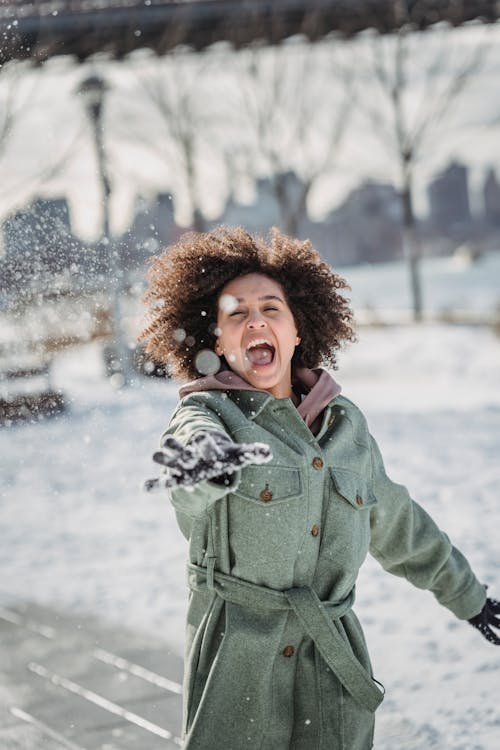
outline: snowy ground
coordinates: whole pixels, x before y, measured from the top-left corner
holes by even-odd
[[[55,363],[55,381],[72,401],[69,413],[51,422],[0,429],[0,597],[4,602],[20,597],[91,613],[164,635],[176,648],[181,649],[186,595],[184,581],[185,543],[175,525],[174,514],[162,496],[145,496],[138,489],[143,478],[156,474],[150,458],[177,399],[175,384],[142,380],[129,390],[115,391],[104,378],[97,344],[61,353]],[[360,330],[360,342],[342,355],[337,377],[345,393],[363,408],[383,452],[389,474],[406,485],[469,558],[480,580],[490,584],[492,595],[500,595],[500,552],[496,547],[500,522],[498,491],[500,483],[500,339],[484,328],[410,327]],[[356,609],[366,631],[376,675],[386,686],[387,697],[378,713],[376,750],[496,750],[500,745],[500,712],[498,700],[500,652],[434,602],[433,597],[383,572],[373,560],[368,560],[359,579]]]
[[[500,310],[500,251],[484,254],[477,263],[469,263],[463,255],[424,258],[421,263],[421,280],[424,312],[435,316],[453,311],[458,314],[465,313],[471,315],[482,313],[491,314],[496,310]],[[338,269],[340,274],[346,278],[352,289],[351,297],[354,309],[361,313],[367,310],[377,313],[384,319],[394,319],[394,315],[386,315],[387,311],[397,312],[399,320],[408,313],[410,288],[407,262],[402,259],[388,263],[364,264]]]

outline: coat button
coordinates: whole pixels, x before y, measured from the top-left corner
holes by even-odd
[[[361,506],[365,503],[364,502],[362,498],[359,494],[357,494],[356,499],[357,504],[360,506]]]
[[[272,500],[273,494],[267,487],[265,489],[261,491],[259,496],[262,501],[267,503],[268,502]]]
[[[323,467],[324,463],[321,457],[316,456],[312,461],[312,466],[316,469],[320,469]]]
[[[328,427],[331,427],[333,424],[335,420],[335,415],[331,416],[328,422]]]
[[[317,537],[318,536],[320,531],[320,527],[316,524],[314,524],[311,529],[311,533],[313,537]]]
[[[290,657],[293,656],[295,651],[294,646],[290,645],[287,645],[283,650],[282,654],[286,657]]]

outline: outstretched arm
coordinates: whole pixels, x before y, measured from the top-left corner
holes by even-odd
[[[377,443],[372,439],[371,449],[372,459],[372,489],[378,501],[371,518],[371,553],[389,573],[404,577],[417,587],[430,590],[441,604],[449,609],[460,619],[465,620],[475,616],[484,607],[486,599],[485,589],[475,576],[467,560],[457,548],[453,546],[446,534],[439,529],[434,521],[424,509],[412,499],[404,486],[394,483],[387,477]]]
[[[168,469],[168,473],[157,478],[146,480],[144,488],[148,491],[179,486],[192,487],[205,480],[231,475],[244,466],[250,464],[260,464],[268,462],[272,457],[269,447],[262,443],[236,444],[224,433],[213,431],[201,431],[194,434],[185,447],[175,437],[168,435],[162,440],[162,448],[153,455],[153,461]]]
[[[151,490],[166,488],[173,506],[177,512],[192,519],[202,517],[214,503],[237,488],[241,475],[241,468],[250,463],[262,463],[272,458],[269,448],[261,444],[239,445],[232,441],[225,425],[215,411],[207,406],[201,396],[178,406],[160,442],[160,451],[156,452],[154,459],[162,467],[160,476],[145,482],[144,489]]]

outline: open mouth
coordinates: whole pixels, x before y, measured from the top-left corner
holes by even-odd
[[[273,362],[275,354],[275,348],[269,341],[262,339],[258,339],[253,341],[247,346],[246,353],[247,358],[253,366],[265,366],[270,364]]]

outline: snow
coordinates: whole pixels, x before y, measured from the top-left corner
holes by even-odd
[[[142,481],[157,474],[157,466],[150,460],[177,400],[177,386],[173,382],[142,378],[127,389],[115,391],[105,377],[98,344],[93,342],[57,355],[52,382],[63,389],[71,405],[66,415],[34,425],[21,425],[0,429],[0,566],[3,571],[0,598],[4,604],[23,597],[103,618],[162,635],[177,649],[182,647],[186,594],[184,566],[187,547],[164,495],[140,492]],[[342,353],[336,378],[346,394],[362,408],[381,447],[389,475],[408,486],[414,498],[424,506],[468,558],[481,581],[490,584],[492,597],[500,594],[500,556],[496,548],[500,518],[498,498],[500,431],[500,339],[487,327],[409,326],[360,329],[359,342]],[[500,668],[499,653],[474,630],[439,606],[431,596],[384,572],[373,559],[368,559],[358,581],[356,611],[364,626],[376,676],[387,688],[386,698],[377,715],[377,750],[425,750],[433,748],[460,750],[495,750],[500,736],[500,714],[497,691]]]
[[[435,315],[466,314],[477,317],[500,310],[500,290],[498,281],[500,277],[500,252],[491,252],[483,255],[478,262],[468,262],[459,255],[424,258],[421,264],[421,277],[424,312]],[[398,320],[407,311],[410,289],[408,265],[404,259],[396,262],[358,265],[353,267],[335,269],[342,276],[346,278],[352,290],[351,297],[355,310],[366,315],[368,311],[385,319],[388,312],[397,312]]]

